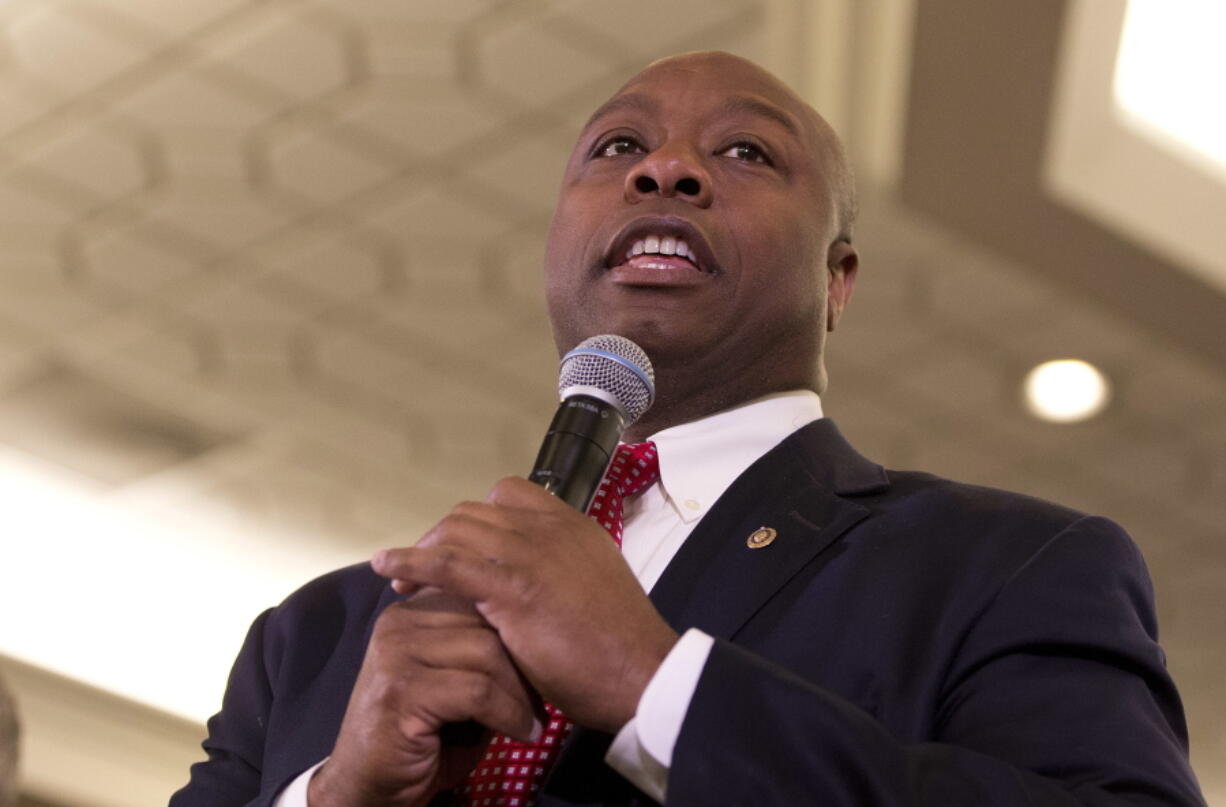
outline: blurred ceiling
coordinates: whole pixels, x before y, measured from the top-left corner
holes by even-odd
[[[1190,715],[1194,761],[1209,793],[1226,796],[1215,759],[1226,759],[1226,629],[1220,592],[1226,579],[1226,295],[1179,253],[1068,194],[1092,181],[1053,169],[1049,137],[1080,50],[1066,48],[1070,21],[1086,2],[981,0],[502,0],[4,0],[0,6],[0,493],[18,528],[5,528],[0,601],[9,613],[28,612],[32,577],[47,601],[38,616],[0,628],[4,670],[27,705],[27,790],[65,804],[138,804],[133,795],[91,793],[57,754],[93,752],[98,770],[119,770],[137,735],[166,749],[161,771],[138,761],[148,793],[182,778],[201,717],[213,708],[247,622],[311,575],[417,536],[460,498],[479,497],[495,478],[527,470],[554,402],[555,361],[537,277],[554,191],[576,130],[597,103],[652,57],[698,48],[723,48],[765,62],[807,95],[845,135],[862,180],[862,270],[855,301],[833,341],[827,410],[863,452],[883,463],[1031,493],[1120,520],[1141,544],[1155,577],[1165,647]],[[1020,379],[1035,362],[1070,355],[1096,362],[1114,381],[1116,401],[1104,416],[1080,425],[1036,423],[1019,403]],[[73,731],[64,699],[112,717]],[[1118,29],[1122,2],[1095,4]],[[133,670],[130,659],[153,644],[159,652]],[[126,721],[124,744],[106,726]]]

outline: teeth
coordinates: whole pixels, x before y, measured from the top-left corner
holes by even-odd
[[[693,259],[690,247],[686,241],[670,236],[649,236],[643,239],[636,240],[626,254],[627,259],[644,254],[676,255]]]

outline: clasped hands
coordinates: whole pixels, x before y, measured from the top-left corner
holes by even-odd
[[[604,528],[527,480],[512,477],[498,482],[483,502],[461,502],[413,547],[383,550],[374,557],[371,567],[408,598],[379,615],[332,754],[310,783],[310,805],[424,805],[437,792],[460,784],[484,751],[484,744],[450,746],[439,737],[444,724],[471,721],[521,740],[534,739],[542,721],[541,697],[560,707],[575,723],[614,733],[632,718],[641,693],[678,637],[652,606]]]

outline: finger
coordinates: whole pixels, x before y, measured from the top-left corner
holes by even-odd
[[[460,605],[465,599],[453,591],[442,591],[440,586],[437,595],[431,594],[429,599],[420,599],[427,593],[422,589],[429,589],[429,584],[425,581],[419,581],[411,578],[405,573],[406,559],[411,558],[419,551],[426,548],[419,542],[417,546],[379,550],[371,559],[371,568],[377,574],[391,580],[391,586],[397,593],[409,596],[409,600],[415,604],[416,610],[433,610],[460,613],[476,609],[465,608]],[[463,547],[462,542],[456,541],[448,544],[446,551],[453,553],[464,553],[470,551]]]
[[[428,530],[414,546],[427,547],[449,544],[464,546],[489,555],[496,555],[518,537],[518,525],[511,510],[490,504],[469,502],[457,505],[453,511]]]
[[[565,508],[570,507],[555,496],[547,492],[539,485],[521,477],[507,477],[500,480],[493,486],[487,495],[485,501],[490,504],[517,509],[537,511],[547,511],[561,507]]]
[[[410,597],[403,601],[403,606],[416,614],[438,613],[443,615],[429,625],[442,627],[450,625],[463,626],[470,624],[480,627],[486,624],[484,619],[477,611],[474,603],[470,600],[440,589],[428,587],[417,591]],[[393,587],[404,581],[393,580]]]
[[[499,563],[461,546],[446,544],[432,547],[413,547],[382,551],[375,558],[371,565],[377,573],[388,578],[405,582],[415,587],[433,586],[480,603],[501,592],[508,583],[507,564]]]
[[[463,702],[430,689],[451,676],[462,674],[465,685],[476,695],[474,675],[486,680],[496,692],[487,694],[499,715],[509,714],[505,701],[514,701],[516,711],[535,715],[542,712],[540,699],[517,668],[494,631],[476,615],[413,610],[413,602],[402,602],[391,605],[380,618],[368,655],[389,678],[411,688],[410,702],[451,704],[450,710]],[[521,739],[531,733],[534,724],[521,722],[510,724],[484,724]],[[427,711],[450,720],[452,712],[431,705]],[[473,719],[484,723],[485,714],[462,714],[454,719]],[[426,720],[427,730],[433,724]]]
[[[391,603],[380,616],[379,623],[385,630],[393,626],[381,624],[389,620],[399,629],[440,629],[474,627],[488,627],[486,621],[476,610],[471,600],[459,597],[437,589],[428,588],[407,599]]]
[[[422,587],[404,580],[396,579],[391,580],[391,587],[399,594],[412,596],[421,591]]]
[[[496,632],[487,626],[420,631],[405,643],[410,645],[407,649],[416,663],[430,668],[444,670],[461,670],[481,673],[487,676],[508,693],[532,707],[534,699],[531,689],[507,652]]]
[[[505,512],[507,508],[501,507],[487,501],[463,501],[454,505],[448,515],[486,523],[494,527],[509,527]]]
[[[465,672],[475,672],[485,677],[498,692],[499,696],[514,702],[518,714],[530,714],[532,719],[527,723],[506,724],[498,725],[485,722],[475,715],[473,719],[524,742],[534,735],[538,737],[545,715],[543,701],[515,666],[499,642],[495,641],[496,653],[486,653],[456,636],[456,643],[438,647],[437,652],[422,660],[425,665],[439,664],[434,669],[445,671],[461,670]]]
[[[462,670],[436,670],[432,669],[417,676],[417,684],[426,691],[419,707],[426,714],[425,721],[433,731],[445,724],[473,720],[490,729],[523,741],[536,742],[544,727],[537,717],[531,701],[507,691],[492,678],[481,673]]]

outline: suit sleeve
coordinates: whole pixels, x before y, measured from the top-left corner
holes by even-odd
[[[668,776],[668,805],[740,804],[767,805],[800,804],[932,807],[1010,806],[1179,807],[1205,804],[1187,761],[1186,734],[1181,707],[1158,646],[1151,587],[1140,553],[1120,528],[1103,518],[1080,518],[1042,546],[1008,578],[987,607],[969,621],[933,709],[933,736],[905,743],[854,704],[727,641],[716,641],[683,724]]]
[[[265,633],[272,609],[261,614],[252,624],[230,674],[221,710],[208,721],[208,735],[203,744],[208,759],[192,765],[189,783],[170,798],[169,807],[269,807],[282,787],[261,794],[261,782],[266,733],[273,700],[272,688],[265,660]]]

